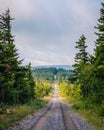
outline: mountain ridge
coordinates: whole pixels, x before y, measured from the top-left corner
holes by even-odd
[[[72,65],[42,65],[40,66],[33,66],[32,69],[41,68],[54,68],[67,70],[72,70],[73,69]]]

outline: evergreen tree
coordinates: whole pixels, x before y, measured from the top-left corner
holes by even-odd
[[[95,46],[96,44],[95,53],[95,64],[96,66],[103,65],[104,65],[104,3],[102,3],[102,9],[100,11],[100,17],[98,21],[99,23],[98,22],[97,27],[95,27],[98,31],[99,32],[95,34],[99,37],[96,39],[96,41]],[[102,78],[104,78],[103,76]]]
[[[13,37],[11,33],[11,20],[13,20],[13,18],[11,18],[9,9],[8,9],[5,14],[0,15],[0,101],[3,102],[11,102],[11,101],[15,103],[24,102],[34,97],[34,80],[33,80],[30,68],[31,68],[30,65],[27,67],[21,66],[22,60],[18,60],[19,58],[19,56],[17,52],[18,51],[15,46]]]
[[[13,36],[11,34],[11,27],[10,23],[12,19],[13,18],[11,18],[9,13],[10,13],[9,9],[8,9],[5,14],[0,15],[0,41],[1,49],[1,53],[0,58],[1,56],[0,63],[0,67],[1,71],[0,72],[0,76],[4,78],[3,79],[1,83],[0,94],[1,100],[3,101],[6,95],[6,91],[7,87],[11,84],[13,84],[14,80],[12,79],[13,75],[11,72],[12,68],[12,64],[13,66],[12,62],[15,63],[12,61],[16,61],[17,64],[17,58],[18,54],[16,53],[17,49],[16,51],[15,46],[13,43]]]
[[[14,41],[13,37],[11,33],[11,23],[10,25],[12,19],[13,20],[13,18],[11,18],[10,14],[10,10],[8,8],[5,14],[4,12],[1,16],[0,14],[0,25],[1,33],[0,42],[1,40],[4,44],[8,44]]]
[[[75,59],[75,64],[73,65],[74,69],[75,76],[78,77],[78,75],[80,75],[81,68],[85,65],[83,64],[86,64],[88,61],[88,53],[86,51],[87,46],[85,45],[85,41],[86,39],[84,35],[82,35],[79,40],[80,41],[76,42],[76,46],[75,47],[80,51],[76,54]]]
[[[5,83],[4,70],[4,65],[2,61],[3,61],[4,57],[4,45],[1,41],[0,43],[0,98],[3,102],[4,98],[5,92],[4,82]]]
[[[33,98],[34,98],[35,94],[35,88],[34,90],[35,85],[34,78],[32,74],[31,67],[31,63],[29,63],[29,65],[27,67],[27,77],[30,87],[30,97]]]
[[[76,82],[80,84],[83,97],[87,97],[88,95],[88,87],[86,86],[86,82],[85,78],[86,74],[84,72],[85,68],[88,63],[89,59],[88,54],[86,51],[87,46],[85,45],[85,41],[86,39],[84,35],[82,35],[79,40],[80,41],[76,42],[76,48],[79,50],[75,57],[75,64],[73,65],[74,69],[73,71],[74,75],[76,78],[74,78],[78,81]]]
[[[95,67],[94,73],[95,79],[96,77],[97,86],[95,87],[97,87],[96,91],[97,89],[96,95],[97,93],[97,100],[100,104],[104,98],[104,3],[102,3],[102,7],[100,11],[100,19],[99,17],[97,27],[95,27],[98,31],[98,33],[94,33],[98,36],[97,37],[95,44],[96,45],[95,52],[95,56],[94,69]]]

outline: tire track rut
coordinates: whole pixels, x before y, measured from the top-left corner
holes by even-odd
[[[70,109],[68,105],[59,100],[58,95],[58,88],[56,84],[54,86],[54,92],[52,100],[46,105],[48,106],[46,106],[37,113],[28,118],[16,125],[15,126],[14,128],[9,128],[6,130],[96,130],[90,126],[84,121],[76,114],[71,110]]]

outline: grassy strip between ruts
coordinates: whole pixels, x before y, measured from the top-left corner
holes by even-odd
[[[47,100],[43,100],[40,99],[36,100],[32,100],[27,103],[23,105],[8,106],[6,105],[3,106],[3,103],[1,107],[0,105],[0,130],[4,130],[9,127],[10,127],[16,122],[20,120],[24,117],[28,115],[36,112],[47,104],[48,101]]]
[[[65,97],[61,99],[64,100],[68,105],[69,103],[70,108],[76,112],[78,114],[91,125],[94,126],[95,129],[98,130],[104,130],[104,116],[100,116],[99,113],[100,107],[95,105],[94,107],[94,105],[91,107],[86,108],[83,104],[83,102],[82,101],[78,101],[68,97]]]

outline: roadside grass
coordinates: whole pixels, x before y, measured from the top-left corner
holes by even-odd
[[[36,88],[37,92],[35,93],[38,95],[34,95],[37,97],[33,100],[31,100],[24,104],[18,104],[12,105],[0,104],[0,130],[6,130],[4,129],[9,128],[11,127],[19,121],[21,120],[28,115],[34,114],[35,113],[45,106],[51,99],[52,97],[53,89],[52,84],[45,82],[43,82],[42,87],[41,85],[39,89],[39,83]],[[40,88],[40,92],[39,90]]]
[[[36,112],[47,104],[48,101],[46,100],[39,99],[37,100],[32,100],[23,105],[22,103],[22,105],[18,105],[12,106],[4,105],[0,107],[0,130],[4,130],[9,127],[13,126],[14,123],[20,120],[26,116],[30,114],[32,114]]]
[[[70,108],[82,117],[82,119],[89,123],[89,125],[93,126],[96,130],[104,130],[104,102],[103,102],[101,103],[103,104],[99,105],[95,103],[94,105],[94,101],[92,104],[92,100],[89,99],[89,98],[85,100],[81,97],[80,92],[80,86],[72,84],[70,85],[66,82],[62,82],[64,83],[60,83],[59,86],[59,93],[62,100],[68,104],[69,104]]]
[[[80,116],[92,126],[97,130],[104,130],[104,116],[101,116],[100,113],[100,108],[101,110],[100,106],[98,106],[90,104],[89,105],[88,107],[83,104],[83,102],[78,100],[71,97],[64,97],[63,99],[68,105],[69,103],[70,108],[80,115]]]
[[[99,116],[98,112],[96,111],[98,110],[94,110],[88,109],[90,110],[79,109],[77,112],[82,116],[85,118],[86,118],[87,122],[93,126],[98,130],[104,130],[104,117]]]

